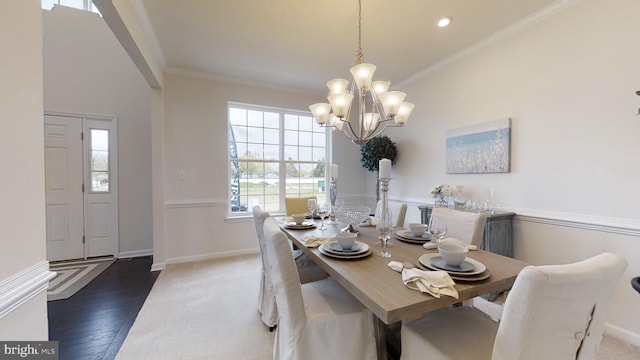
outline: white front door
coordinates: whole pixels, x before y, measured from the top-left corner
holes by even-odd
[[[83,182],[82,153],[82,122],[72,118],[46,115],[44,128],[45,154],[45,171],[47,242],[47,256],[49,261],[84,258],[84,244],[83,195],[82,186]]]
[[[47,257],[49,261],[75,259],[111,255],[116,255],[118,240],[117,185],[117,145],[115,119],[100,119],[77,116],[57,115],[45,115],[45,163],[47,214]]]

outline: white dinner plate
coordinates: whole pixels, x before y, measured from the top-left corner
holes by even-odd
[[[410,232],[412,231],[408,230],[404,229],[405,230],[398,230],[396,233],[397,237],[399,237],[403,239],[406,239],[416,241],[421,241],[422,243],[427,242],[431,240],[431,235],[427,233],[425,233],[421,236],[415,236]]]
[[[338,254],[325,250],[326,249],[322,246],[318,248],[321,254],[330,257],[337,259],[351,260],[352,259],[360,259],[368,256],[373,252],[369,248],[366,252],[359,254],[348,255],[344,254]]]
[[[326,256],[343,259],[355,259],[365,257],[371,254],[371,250],[369,246],[362,242],[356,241],[356,245],[358,246],[359,250],[356,252],[352,252],[336,251],[331,249],[331,244],[336,243],[335,241],[324,242],[319,248],[319,251]]]
[[[442,256],[435,256],[430,259],[431,265],[442,270],[450,271],[463,272],[465,273],[473,271],[476,268],[470,262],[466,260],[462,262],[459,266],[448,265]]]
[[[413,240],[409,239],[399,236],[396,233],[396,236],[394,238],[400,241],[411,244],[415,244],[422,245],[426,243],[430,242],[430,240]]]
[[[358,253],[361,252],[362,248],[361,243],[356,243],[349,249],[343,249],[341,245],[337,241],[335,242],[331,242],[327,245],[328,249],[334,252],[348,254]]]
[[[288,229],[299,230],[311,229],[316,227],[316,224],[312,222],[304,222],[301,224],[297,224],[293,222],[289,222],[284,226]]]
[[[429,253],[422,255],[418,258],[418,262],[422,265],[432,270],[438,270],[445,271],[451,275],[455,275],[459,277],[469,276],[473,276],[481,274],[486,270],[486,266],[480,262],[473,259],[467,256],[466,260],[474,266],[474,270],[467,272],[462,272],[446,270],[436,267],[431,264],[431,258],[436,257],[442,257],[437,253]]]

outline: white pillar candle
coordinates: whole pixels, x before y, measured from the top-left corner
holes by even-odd
[[[391,178],[391,160],[384,158],[386,159],[381,159],[379,162],[379,178]]]
[[[338,165],[336,164],[331,164],[331,169],[330,176],[333,178],[338,178]]]

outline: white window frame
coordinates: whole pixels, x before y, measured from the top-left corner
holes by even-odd
[[[235,108],[251,111],[279,113],[279,158],[276,160],[266,160],[260,159],[252,160],[252,162],[259,162],[270,163],[277,162],[279,170],[278,189],[278,209],[269,208],[265,208],[264,204],[258,203],[263,209],[273,214],[281,214],[285,212],[285,197],[287,194],[287,175],[286,166],[291,163],[300,164],[324,164],[324,187],[323,191],[319,191],[319,187],[317,182],[312,182],[313,186],[313,195],[317,196],[320,201],[327,202],[328,196],[329,175],[331,147],[331,135],[330,128],[321,127],[313,120],[313,116],[309,111],[293,110],[289,109],[256,105],[234,102],[228,102],[227,107],[227,127],[231,128],[231,109]],[[289,115],[309,117],[313,123],[314,132],[320,129],[324,133],[325,141],[324,161],[313,161],[287,160],[287,154],[285,151],[285,128],[284,123],[285,115]],[[241,197],[239,203],[247,206],[246,211],[232,211],[232,185],[234,174],[233,159],[231,158],[230,149],[227,154],[228,162],[228,178],[230,181],[227,190],[227,199],[228,217],[243,217],[251,214],[254,204],[243,202]],[[232,141],[230,137],[230,132],[226,131],[228,139],[227,144],[231,145]],[[306,196],[311,194],[306,193],[298,196]],[[290,196],[297,196],[297,193]],[[236,154],[240,158],[241,154]]]
[[[41,8],[47,10],[51,10],[55,6],[64,6],[74,8],[91,12],[101,15],[97,7],[94,5],[92,0],[82,0],[82,7],[75,6],[76,1],[58,0],[41,0]]]

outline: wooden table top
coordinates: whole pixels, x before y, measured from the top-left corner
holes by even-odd
[[[383,248],[377,245],[377,230],[373,227],[356,227],[361,232],[356,240],[368,244],[372,250],[372,254],[366,258],[349,260],[335,259],[321,254],[318,248],[308,248],[303,245],[302,238],[311,235],[329,237],[338,232],[344,224],[339,225],[327,225],[328,229],[323,231],[316,228],[308,230],[292,230],[282,227],[288,238],[369,309],[385,324],[391,324],[403,320],[417,319],[427,312],[451,305],[477,296],[509,289],[511,288],[519,271],[528,264],[521,261],[500,255],[480,250],[469,252],[467,256],[484,264],[491,275],[488,279],[474,282],[462,282],[455,279],[459,300],[445,295],[439,299],[407,288],[401,280],[401,274],[390,269],[387,264],[391,261],[418,263],[418,257],[427,253],[435,253],[435,250],[426,250],[419,244],[406,243],[394,238],[390,241],[393,245],[389,248],[392,258],[382,258],[376,254]]]

